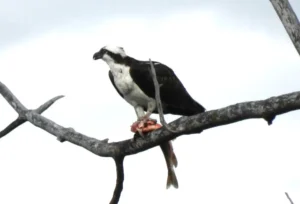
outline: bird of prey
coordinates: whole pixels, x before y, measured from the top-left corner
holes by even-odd
[[[112,84],[120,96],[132,106],[133,106],[137,116],[137,120],[131,127],[131,131],[134,132],[142,130],[142,132],[148,132],[154,128],[147,128],[157,124],[155,120],[150,118],[151,113],[158,113],[155,97],[155,89],[151,73],[150,72],[150,61],[140,61],[127,55],[122,47],[112,46],[105,46],[93,55],[93,59],[96,60],[101,59],[107,63],[110,69],[108,73]],[[153,63],[156,73],[158,82],[160,85],[160,95],[164,114],[170,114],[186,116],[194,115],[205,111],[205,108],[193,99],[186,90],[182,83],[175,74],[172,69],[162,63],[153,61]],[[164,154],[168,169],[167,188],[168,188],[172,185],[176,188],[178,188],[178,183],[173,166],[177,167],[177,160],[173,150],[171,141],[160,144],[160,146]]]

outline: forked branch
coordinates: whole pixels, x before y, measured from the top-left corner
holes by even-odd
[[[265,100],[245,102],[236,104],[223,108],[209,111],[189,117],[185,116],[174,121],[169,124],[173,131],[168,131],[165,126],[148,134],[146,137],[138,137],[134,140],[129,139],[124,141],[108,143],[107,139],[103,140],[99,140],[85,135],[76,131],[72,128],[66,128],[39,114],[56,101],[59,97],[54,98],[36,110],[28,110],[13,94],[5,85],[0,82],[0,93],[14,109],[19,115],[21,119],[29,122],[55,136],[61,141],[65,140],[76,145],[80,146],[97,155],[105,157],[111,157],[115,159],[117,172],[117,179],[116,186],[111,203],[117,203],[120,197],[123,187],[124,174],[123,169],[123,160],[125,156],[135,154],[159,145],[163,142],[170,140],[183,135],[197,133],[203,130],[252,118],[269,118],[269,116],[274,116],[300,109],[300,92],[295,92],[271,98]],[[16,127],[19,125],[10,125]]]
[[[26,118],[22,117],[19,114],[19,117],[14,121],[7,126],[4,130],[0,132],[0,138],[4,137],[6,135],[16,128],[21,125],[27,121]],[[34,110],[33,111],[39,114],[43,113],[46,110],[53,104],[58,100],[65,96],[57,96],[50,100],[45,103],[38,108]]]
[[[108,143],[108,139],[100,140],[90,137],[76,131],[72,128],[66,128],[37,113],[34,111],[26,109],[10,91],[5,85],[0,82],[0,92],[8,102],[20,116],[34,125],[42,129],[55,136],[82,147],[97,155],[105,157],[114,157],[132,155],[146,150],[159,145],[161,142],[170,140],[183,135],[197,133],[201,130],[209,129],[215,127],[253,118],[264,118],[270,115],[277,115],[300,109],[300,91],[269,98],[265,100],[253,101],[239,103],[219,109],[207,111],[203,113],[191,116],[184,116],[170,123],[169,126],[176,131],[175,133],[168,131],[163,127],[148,134],[147,137],[142,138],[138,137],[135,141],[130,139],[122,141]]]

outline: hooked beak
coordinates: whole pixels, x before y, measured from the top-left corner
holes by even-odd
[[[102,59],[103,56],[106,52],[106,50],[102,48],[102,49],[94,54],[93,57],[94,60]]]
[[[100,54],[100,52],[97,52],[93,55],[93,59],[96,60],[101,59],[103,55]]]

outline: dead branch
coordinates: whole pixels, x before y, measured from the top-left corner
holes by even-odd
[[[160,119],[160,121],[162,124],[168,131],[173,132],[175,133],[176,131],[171,128],[166,122],[164,118],[162,104],[160,96],[160,86],[161,86],[158,82],[155,69],[153,64],[151,60],[152,59],[149,59],[150,65],[150,72],[153,80],[155,91],[155,95],[156,103]]]
[[[0,93],[4,96],[7,101],[21,116],[34,125],[57,137],[60,137],[71,143],[78,145],[92,152],[97,155],[105,157],[114,157],[132,155],[147,150],[160,144],[161,142],[170,140],[185,134],[192,134],[197,133],[201,130],[209,129],[215,127],[253,118],[263,118],[270,115],[278,115],[293,111],[300,109],[300,91],[269,98],[265,100],[253,101],[240,103],[219,109],[207,111],[203,113],[192,116],[184,116],[168,124],[176,131],[176,133],[170,132],[163,127],[148,134],[148,136],[143,138],[139,137],[135,140],[130,139],[118,142],[114,142],[108,143],[107,139],[103,140],[96,139],[77,132],[71,128],[66,128],[31,110],[27,110],[9,90],[4,84],[0,82]]]
[[[299,21],[288,0],[270,0],[277,14],[285,28],[285,29],[293,43],[300,56],[300,25]]]
[[[108,143],[108,139],[100,140],[90,137],[78,132],[71,128],[66,128],[39,114],[38,112],[47,108],[28,110],[13,94],[5,85],[0,82],[0,92],[2,95],[18,114],[21,119],[29,122],[55,136],[61,141],[66,141],[82,147],[97,155],[105,157],[111,157],[115,159],[117,171],[117,180],[113,198],[112,197],[111,203],[117,203],[120,197],[123,187],[124,174],[123,171],[123,160],[125,156],[135,154],[157,146],[165,142],[185,134],[189,134],[198,133],[203,130],[252,118],[271,118],[268,116],[274,116],[300,109],[300,92],[295,92],[263,100],[240,103],[223,108],[209,111],[189,117],[185,116],[178,119],[170,123],[169,125],[175,132],[168,131],[165,126],[148,134],[147,137],[138,137],[134,140],[131,139],[118,142],[114,142]],[[50,107],[51,103],[46,103],[47,105],[40,107]],[[59,98],[53,98],[57,100]]]
[[[0,132],[0,138],[4,137],[6,135],[19,126],[26,122],[26,120],[20,117],[17,118],[17,119],[12,122],[4,129]]]
[[[123,189],[124,173],[123,160],[124,162],[124,156],[122,156],[120,157],[114,158],[114,159],[116,166],[116,176],[117,174],[116,184],[112,199],[111,198],[110,204],[117,204],[119,201],[121,194],[121,193]]]
[[[285,192],[286,197],[287,197],[291,204],[294,204],[292,200],[287,192]]]
[[[17,119],[7,126],[4,130],[0,132],[0,138],[4,137],[6,135],[19,126],[26,122],[26,119],[22,117],[19,116]],[[38,108],[34,110],[33,111],[39,114],[43,113],[46,110],[53,104],[58,100],[65,96],[58,96],[51,99],[42,105]]]

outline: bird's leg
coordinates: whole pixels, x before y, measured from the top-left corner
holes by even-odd
[[[135,106],[134,109],[135,109],[138,120],[131,125],[131,131],[135,133],[138,132],[139,132],[141,136],[142,134],[141,135],[142,132],[138,130],[142,129],[140,128],[143,124],[142,123],[142,119],[145,115],[144,110],[143,108],[139,106]]]
[[[158,120],[150,118],[150,115],[153,113],[149,111],[147,111],[147,113],[142,117],[142,121],[145,123],[149,124],[150,125],[154,125],[158,122],[156,121]]]
[[[156,101],[151,101],[153,102],[149,102],[148,105],[146,114],[143,117],[142,115],[142,120],[143,124],[150,125],[155,125],[157,122],[157,120],[150,118],[150,116],[155,109],[156,105]]]
[[[135,107],[136,112],[138,117],[138,119],[131,127],[131,131],[134,132],[139,132],[142,137],[143,135],[143,133],[149,132],[159,128],[162,126],[158,124],[157,125],[157,120],[150,118],[150,116],[154,110],[156,105],[156,103],[153,103],[149,102],[147,110],[148,108],[146,115],[144,112],[143,108],[139,107]]]

